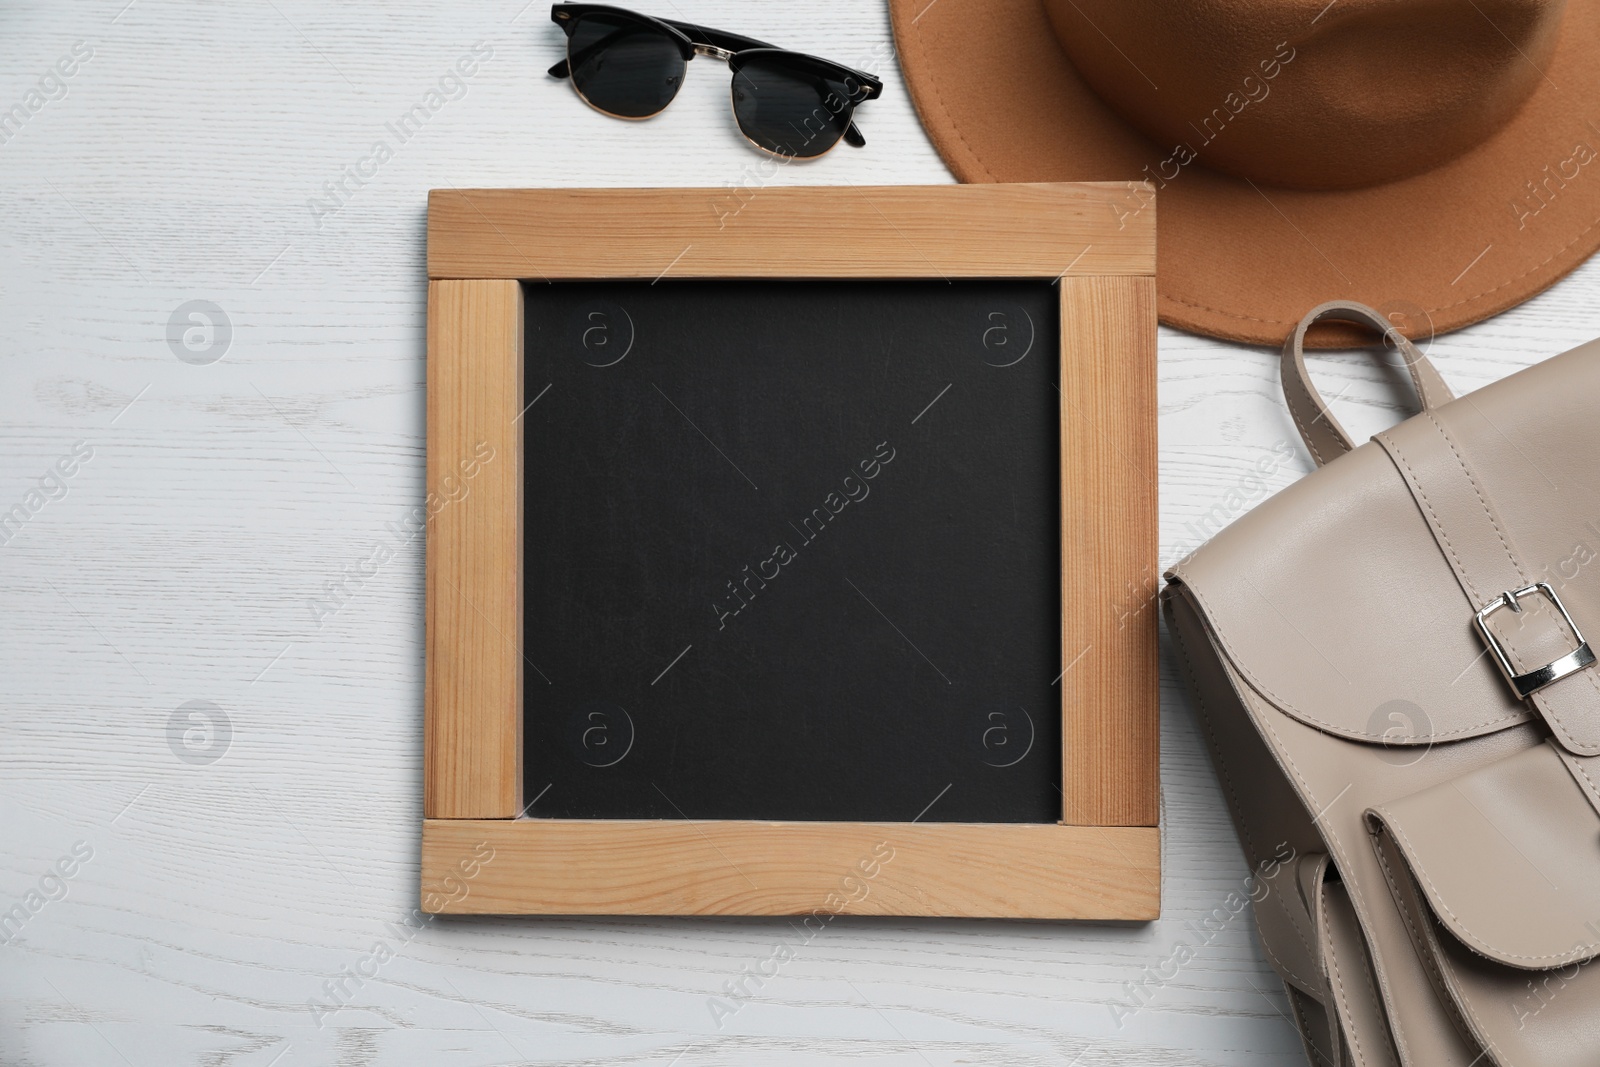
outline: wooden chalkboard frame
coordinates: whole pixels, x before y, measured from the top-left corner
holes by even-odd
[[[1151,920],[1160,912],[1157,642],[1153,595],[1157,586],[1155,219],[1152,190],[1143,182],[828,188],[434,190],[428,217],[426,648],[422,905],[426,912],[455,914],[612,914],[876,915]],[[663,278],[1046,278],[1061,289],[1062,813],[1058,824],[894,823],[547,819],[523,817],[522,454],[523,281]]]

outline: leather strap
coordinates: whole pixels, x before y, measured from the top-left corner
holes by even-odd
[[[1296,869],[1301,899],[1314,924],[1321,999],[1326,1014],[1328,1061],[1353,1067],[1399,1067],[1399,1058],[1395,1049],[1359,921],[1346,890],[1327,853],[1303,854]]]
[[[1303,1049],[1310,1067],[1352,1067],[1339,1045],[1329,1045],[1331,1008],[1324,1008],[1322,1003],[1287,981],[1284,987],[1294,1016],[1293,1022],[1300,1035]]]
[[[1374,437],[1397,467],[1469,602],[1462,618],[1446,624],[1473,626],[1472,615],[1508,590],[1520,590],[1533,582],[1507,526],[1470,463],[1439,414],[1428,411]],[[1501,610],[1490,617],[1489,624],[1519,675],[1557,660],[1573,650],[1577,641],[1554,605],[1541,594],[1522,597],[1520,611]],[[1565,677],[1528,698],[1562,746],[1580,756],[1600,756],[1600,674],[1593,667]],[[1491,660],[1484,668],[1498,669]],[[1493,654],[1486,648],[1485,661]]]
[[[1310,326],[1323,319],[1336,319],[1370,326],[1398,347],[1424,411],[1454,400],[1454,394],[1427,358],[1378,311],[1366,305],[1348,301],[1330,301],[1313,308],[1286,339],[1281,364],[1283,390],[1292,418],[1318,467],[1354,448],[1352,440],[1331,412],[1310,379],[1304,356],[1304,338]]]
[[[1309,918],[1312,930],[1311,946],[1315,956],[1316,976],[1320,983],[1317,994],[1325,1010],[1328,1046],[1333,1052],[1333,1058],[1342,1064],[1348,1061],[1350,1045],[1334,995],[1329,967],[1329,942],[1326,918],[1324,891],[1331,864],[1329,855],[1323,852],[1302,855],[1297,863],[1296,874],[1301,903]]]
[[[1359,920],[1345,885],[1336,879],[1325,882],[1319,895],[1319,922],[1327,977],[1338,1022],[1346,1060],[1355,1067],[1400,1067],[1399,1055],[1394,1046]]]

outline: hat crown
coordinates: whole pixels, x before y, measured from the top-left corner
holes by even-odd
[[[1103,101],[1167,152],[1160,177],[1169,181],[1191,162],[1267,184],[1306,189],[1350,188],[1390,181],[1433,168],[1492,136],[1540,84],[1556,43],[1565,0],[1192,0],[1043,0],[1057,37],[1080,75]]]

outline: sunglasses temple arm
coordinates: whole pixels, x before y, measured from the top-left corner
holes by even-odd
[[[853,121],[846,128],[843,138],[846,142],[854,147],[864,147],[866,143],[864,136]]]
[[[548,69],[547,74],[552,77],[563,79],[570,76],[569,60],[564,58]]]

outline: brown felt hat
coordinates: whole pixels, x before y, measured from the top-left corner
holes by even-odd
[[[1157,191],[1159,313],[1169,325],[1247,343],[1278,344],[1311,305],[1346,298],[1381,308],[1409,336],[1428,336],[1487,318],[1539,292],[1582,262],[1600,241],[1600,0],[1031,0],[889,0],[900,60],[924,127],[956,176],[967,183],[1142,179]],[[1118,211],[1139,212],[1150,198],[1144,187],[1134,185]],[[1342,343],[1352,338],[1334,326],[1311,343]]]

